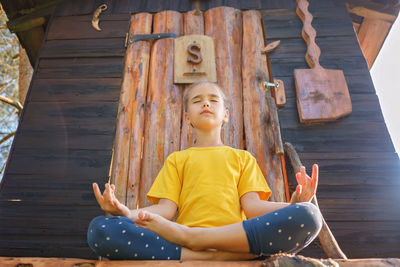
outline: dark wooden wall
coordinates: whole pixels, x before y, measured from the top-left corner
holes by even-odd
[[[398,193],[400,189],[400,165],[387,130],[366,62],[359,47],[349,16],[342,1],[330,1],[310,1],[309,9],[314,16],[313,25],[317,32],[317,43],[321,49],[320,64],[327,69],[343,69],[350,92],[353,106],[353,111],[349,116],[334,122],[309,126],[299,123],[297,111],[293,72],[297,68],[308,68],[304,58],[306,46],[301,36],[302,23],[295,12],[295,5],[287,9],[262,11],[267,41],[281,40],[280,46],[271,55],[272,70],[275,78],[281,79],[285,82],[287,101],[286,106],[279,111],[283,140],[293,143],[308,171],[315,161],[320,167],[320,180],[317,195],[321,210],[345,254],[352,258],[359,257],[398,257],[400,253],[400,197]],[[323,257],[318,242],[315,242],[301,254]]]
[[[103,214],[98,207],[92,192],[91,184],[94,180],[103,184],[107,181],[111,158],[125,50],[124,45],[125,35],[129,26],[130,14],[103,15],[101,24],[105,29],[101,32],[95,32],[91,26],[91,16],[54,17],[41,51],[18,130],[14,142],[1,188],[0,256],[47,256],[92,258],[96,257],[87,246],[86,231],[90,218]]]
[[[93,181],[103,184],[107,181],[113,141],[124,57],[124,38],[129,26],[129,13],[136,11],[158,11],[164,9],[190,9],[191,1],[168,1],[163,5],[158,1],[66,1],[57,11],[57,15],[52,19],[37,65],[0,191],[0,256],[46,256],[94,258],[86,243],[86,231],[88,223],[94,216],[102,214],[92,194],[91,185]],[[317,42],[322,49],[321,63],[324,67],[343,69],[350,90],[353,103],[353,114],[336,122],[310,126],[300,124],[298,119],[293,81],[293,69],[306,67],[304,56],[306,47],[301,37],[301,22],[295,13],[295,1],[208,1],[208,5],[229,5],[238,8],[262,8],[267,42],[278,39],[282,41],[280,47],[271,54],[273,75],[285,81],[288,104],[279,112],[284,141],[294,143],[307,169],[316,161],[320,166],[320,185],[317,193],[321,209],[345,253],[350,257],[398,257],[400,253],[400,210],[399,206],[400,166],[384,122],[377,97],[364,59],[359,48],[350,20],[342,1],[326,0],[311,0],[310,11],[316,16],[313,24],[317,31]],[[101,17],[102,32],[93,31],[90,24],[92,10],[103,2],[110,2],[110,8]],[[324,257],[317,241],[301,254],[313,256]]]

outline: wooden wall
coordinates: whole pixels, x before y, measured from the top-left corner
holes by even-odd
[[[103,15],[101,23],[105,29],[101,32],[94,31],[90,24],[91,16],[55,17],[52,21],[40,54],[17,132],[1,187],[0,256],[47,256],[92,258],[96,257],[87,246],[86,231],[90,218],[103,214],[99,209],[92,193],[91,182],[96,181],[104,184],[108,179],[112,150],[125,50],[124,45],[125,35],[129,26],[129,14]]]
[[[399,205],[400,197],[398,193],[400,188],[400,165],[385,124],[367,65],[359,46],[343,2],[333,1],[310,1],[309,9],[314,16],[313,25],[317,32],[317,43],[321,49],[320,64],[327,69],[343,69],[350,92],[354,111],[350,115],[335,122],[309,126],[299,123],[293,75],[293,69],[307,67],[304,57],[306,46],[301,36],[302,23],[295,13],[295,5],[288,9],[272,10],[263,10],[263,17],[267,42],[281,40],[280,47],[270,55],[274,77],[281,79],[285,82],[287,105],[279,111],[283,140],[293,143],[308,171],[315,161],[320,167],[320,181],[317,195],[321,210],[345,254],[350,257],[398,257],[400,253],[400,209]],[[318,242],[315,242],[301,254],[323,257]]]
[[[101,15],[101,32],[94,31],[90,25],[92,9],[103,1],[66,1],[51,22],[38,62],[1,186],[0,197],[1,218],[0,223],[0,256],[46,256],[94,258],[86,243],[86,229],[89,222],[94,216],[102,214],[95,201],[91,188],[91,182],[96,181],[103,184],[107,181],[112,150],[125,50],[123,44],[129,25],[129,12],[139,1],[114,1],[111,8]],[[317,42],[322,49],[321,64],[327,68],[336,68],[344,70],[353,103],[353,114],[336,122],[310,126],[300,124],[298,119],[293,81],[293,69],[306,67],[304,56],[306,47],[301,37],[301,22],[295,13],[295,1],[269,0],[251,8],[264,8],[263,16],[267,41],[281,40],[281,46],[271,54],[273,75],[285,81],[288,104],[279,111],[283,139],[294,144],[307,168],[315,161],[320,165],[321,176],[318,197],[321,209],[345,253],[350,257],[398,257],[400,250],[400,211],[398,207],[400,183],[399,178],[400,170],[399,163],[385,125],[374,88],[343,2],[331,0],[311,0],[310,11],[316,16],[313,24],[317,31]],[[305,255],[324,257],[317,241],[301,253]],[[217,3],[240,7],[241,1],[222,1]],[[174,9],[170,0],[164,5],[154,0],[162,9]],[[145,1],[139,7],[147,11]],[[244,8],[253,1],[243,1]]]

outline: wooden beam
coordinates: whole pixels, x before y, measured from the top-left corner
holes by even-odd
[[[392,23],[379,19],[365,18],[359,29],[358,36],[359,43],[363,53],[368,65],[369,70],[371,68],[380,50],[383,43],[392,24]]]
[[[349,13],[352,13],[365,18],[376,19],[383,20],[392,23],[396,20],[396,16],[394,15],[378,11],[373,9],[369,9],[365,7],[361,6],[357,6],[352,4],[346,3],[346,6]]]
[[[284,266],[323,266],[322,262],[333,267],[335,263],[338,263],[340,267],[355,267],[368,266],[381,267],[400,266],[400,258],[376,258],[354,259],[316,259],[297,255],[277,254],[264,261],[184,261],[145,261],[131,260],[119,261],[97,260],[93,260],[74,258],[51,258],[29,257],[0,257],[0,265],[4,267],[26,266],[43,267],[57,266],[64,267],[103,267],[107,266],[111,267],[138,266],[176,266],[181,267],[204,266],[218,267],[219,266],[247,267],[266,266],[264,267],[281,266],[278,264],[288,264]]]

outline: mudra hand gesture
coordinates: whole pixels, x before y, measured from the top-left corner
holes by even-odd
[[[296,179],[298,183],[298,184],[295,191],[292,195],[290,203],[305,202],[310,202],[313,197],[316,193],[316,191],[318,183],[318,165],[314,163],[312,170],[312,177],[308,176],[305,171],[305,167],[303,166],[300,167],[300,172],[296,173]]]
[[[128,216],[130,212],[129,208],[119,202],[115,195],[115,186],[112,184],[108,184],[110,183],[105,184],[105,189],[102,195],[101,192],[97,184],[98,183],[93,183],[93,188],[96,199],[102,210],[111,214],[112,215],[117,216],[121,215],[122,216]]]

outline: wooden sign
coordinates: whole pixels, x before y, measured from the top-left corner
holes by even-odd
[[[298,6],[296,11],[303,22],[303,26],[302,35],[307,44],[307,48],[306,61],[311,69],[295,69],[294,74],[296,89],[298,110],[300,121],[304,123],[321,122],[332,121],[349,114],[353,111],[349,92],[344,75],[342,70],[332,70],[323,68],[319,63],[319,59],[321,52],[315,41],[316,36],[316,32],[311,23],[313,18],[308,9],[309,4],[307,0],[298,0]]]
[[[203,35],[187,35],[175,39],[174,44],[174,83],[191,83],[203,81],[217,82],[216,73],[216,69],[214,47],[214,43],[211,37]]]

